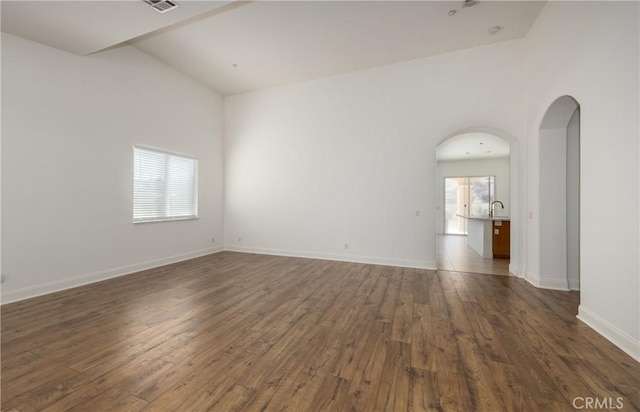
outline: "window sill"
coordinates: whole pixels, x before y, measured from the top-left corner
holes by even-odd
[[[197,220],[200,218],[197,216],[188,216],[186,217],[164,218],[156,219],[134,220],[131,222],[134,224],[157,223],[162,222],[189,221],[187,220]]]

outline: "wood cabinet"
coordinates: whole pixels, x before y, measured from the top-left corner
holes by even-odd
[[[493,258],[503,258],[510,259],[510,221],[505,220],[503,221],[492,221],[492,244]]]

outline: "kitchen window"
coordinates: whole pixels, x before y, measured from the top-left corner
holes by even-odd
[[[489,215],[490,205],[495,199],[495,176],[483,176],[479,177],[445,177],[445,194],[444,198],[445,202],[445,219],[444,234],[452,234],[467,235],[467,220],[459,216],[480,217]]]

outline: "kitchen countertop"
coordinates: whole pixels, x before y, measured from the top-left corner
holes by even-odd
[[[468,216],[457,214],[457,216],[472,220],[493,221],[510,221],[510,217],[508,216],[495,216],[491,218],[487,215],[483,216]]]

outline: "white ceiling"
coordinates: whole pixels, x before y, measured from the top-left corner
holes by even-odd
[[[475,6],[462,8],[462,1],[235,1],[201,1],[176,0],[182,7],[164,14],[157,13],[140,0],[120,1],[4,1],[2,5],[2,30],[35,41],[79,54],[95,52],[127,41],[156,58],[227,95],[369,68],[481,45],[523,37],[544,5],[543,1],[481,1]],[[502,26],[503,30],[492,36],[488,31],[491,26]],[[454,16],[447,15],[450,10],[458,11]]]
[[[542,8],[543,2],[504,1],[498,2],[481,1],[478,5],[461,9],[461,1],[262,1],[245,3],[240,6],[133,42],[135,46],[227,95],[369,68],[481,45],[523,37]],[[497,35],[490,35],[487,29],[497,25],[505,27]],[[457,9],[455,16],[448,16],[448,10]]]
[[[0,4],[2,13],[1,25],[2,31],[57,48],[82,55],[96,52],[170,25],[177,23],[223,6],[232,1],[177,1],[181,6],[167,13],[158,13],[141,0],[102,1],[98,0],[63,1],[55,0],[42,1],[22,0],[16,1],[2,0]]]
[[[437,147],[436,156],[438,161],[467,160],[476,159],[499,158],[509,157],[510,153],[510,146],[509,142],[501,138],[491,134],[474,132],[461,134],[450,138],[446,140]]]

